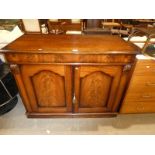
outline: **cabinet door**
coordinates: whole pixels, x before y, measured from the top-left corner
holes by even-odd
[[[123,67],[121,66],[77,66],[76,68],[75,66],[75,71],[74,76],[75,74],[74,81],[74,93],[75,91],[74,98],[74,111],[78,113],[78,112],[85,113],[97,113],[110,112],[114,110],[112,108],[116,100],[117,101],[119,102],[116,95],[119,91],[120,87],[119,86]]]
[[[71,84],[71,68],[72,67],[60,65],[62,66],[56,65],[22,65],[21,68],[21,74],[23,81],[29,100],[32,110],[32,112],[37,112],[42,113],[46,112],[47,113],[60,113],[71,112],[72,110],[72,100],[71,89],[72,91]]]

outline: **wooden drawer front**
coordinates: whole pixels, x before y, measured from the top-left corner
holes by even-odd
[[[131,81],[130,86],[129,88],[124,102],[129,101],[155,101],[155,77],[153,76],[134,76],[132,80]]]
[[[138,101],[140,102],[129,101],[127,102],[125,102],[121,108],[120,111],[120,113],[151,113],[155,112],[155,102],[151,101],[146,102]]]
[[[149,60],[138,60],[136,66],[134,73],[134,75],[144,75],[142,76],[149,75],[154,75],[155,77],[155,61]]]
[[[137,101],[141,101],[145,102],[150,101],[154,101],[155,103],[155,92],[149,92],[151,91],[145,92],[147,91],[143,92],[137,92],[133,91],[135,92],[128,94],[128,96],[126,97],[124,102],[133,101],[133,102]]]
[[[133,76],[133,78],[131,80],[128,95],[131,91],[131,93],[135,93],[148,92],[148,91],[153,92],[155,93],[155,76]]]
[[[28,64],[47,63],[132,63],[136,60],[135,59],[134,55],[128,55],[118,54],[120,55],[114,54],[113,55],[107,54],[70,54],[58,54],[60,53],[54,54],[49,54],[45,52],[46,53],[33,53],[29,54],[23,53],[7,53],[6,52],[5,57],[8,63],[23,64]]]

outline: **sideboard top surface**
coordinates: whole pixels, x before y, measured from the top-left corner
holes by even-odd
[[[138,54],[141,50],[136,46],[130,42],[124,41],[121,37],[117,36],[107,35],[57,35],[29,34],[25,34],[8,45],[1,50],[1,52],[22,53],[59,53],[80,54]]]

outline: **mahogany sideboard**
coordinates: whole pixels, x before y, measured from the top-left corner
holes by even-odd
[[[131,76],[135,61],[135,56],[140,52],[139,48],[130,42],[127,42],[118,36],[104,35],[57,35],[27,34],[22,36],[2,49],[1,51],[5,56],[5,58],[8,63],[16,80],[22,99],[26,109],[26,113],[28,117],[95,117],[116,116],[118,112]]]

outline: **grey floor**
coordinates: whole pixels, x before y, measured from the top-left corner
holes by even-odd
[[[41,119],[31,119],[26,117],[24,108],[21,100],[19,96],[19,100],[15,108],[6,114],[1,116],[0,117],[0,134],[3,135],[15,135],[28,135],[26,134],[33,135],[37,135],[58,134],[93,134],[91,135],[102,134],[106,135],[113,134],[155,134],[155,114],[144,114],[124,115],[120,115],[116,117],[110,118],[67,118],[63,119],[57,118],[51,119],[53,118]]]

